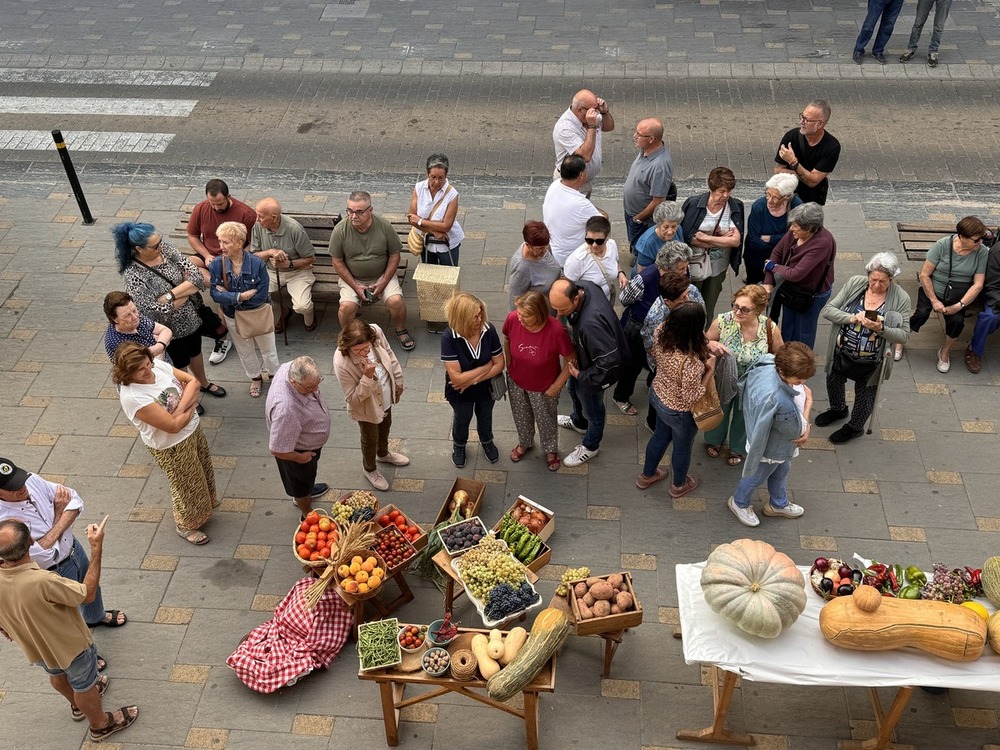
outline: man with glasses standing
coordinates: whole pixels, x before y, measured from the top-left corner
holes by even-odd
[[[605,100],[598,97],[591,91],[585,89],[577,92],[573,98],[570,106],[558,119],[553,129],[553,140],[555,151],[555,166],[553,180],[560,180],[560,167],[567,156],[575,154],[581,156],[586,163],[585,179],[578,189],[589,199],[591,195],[593,181],[601,169],[602,157],[602,133],[614,131],[615,123]]]
[[[795,174],[799,181],[795,192],[804,203],[811,202],[825,205],[829,189],[828,175],[834,170],[839,159],[841,148],[839,141],[825,129],[831,114],[830,104],[824,100],[816,100],[809,103],[800,115],[800,127],[792,129],[785,133],[780,142],[775,159],[774,174],[785,172]]]
[[[631,252],[636,255],[635,247],[639,239],[653,224],[652,215],[657,205],[666,200],[676,200],[676,189],[672,180],[673,166],[671,156],[663,140],[663,124],[658,118],[647,118],[638,122],[632,139],[639,152],[629,170],[623,189],[624,212],[628,238]]]
[[[327,483],[315,483],[322,448],[329,438],[331,421],[328,407],[319,389],[323,377],[317,364],[311,357],[302,356],[280,366],[274,376],[266,398],[265,419],[268,432],[268,447],[275,459],[284,488],[298,506],[303,517],[311,510],[313,500],[325,494],[329,488]]]
[[[338,316],[342,330],[356,318],[360,306],[385,299],[396,336],[404,350],[413,350],[415,342],[405,325],[407,313],[401,287],[396,277],[402,244],[395,229],[389,221],[373,213],[370,193],[356,190],[349,197],[347,203],[348,220],[340,222],[332,231],[329,248],[333,266],[339,276],[338,283],[340,294]]]

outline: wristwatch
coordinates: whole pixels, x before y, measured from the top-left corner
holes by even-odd
[[[172,290],[167,292],[165,296],[168,303],[173,303],[175,299],[175,296]]]

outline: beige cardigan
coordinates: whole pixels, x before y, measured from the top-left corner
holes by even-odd
[[[360,361],[355,361],[351,354],[345,355],[338,349],[334,356],[334,372],[343,390],[350,417],[356,421],[376,424],[381,423],[385,411],[392,406],[383,405],[382,389],[377,379],[363,376]],[[373,350],[389,377],[389,389],[395,404],[397,389],[403,387],[403,371],[384,334],[379,326],[371,324],[376,334]]]

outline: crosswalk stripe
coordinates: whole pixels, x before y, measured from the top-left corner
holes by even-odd
[[[96,98],[84,97],[68,98],[0,96],[0,114],[93,115],[188,117],[198,100]]]
[[[6,83],[40,83],[94,85],[167,86],[194,86],[209,87],[218,73],[212,72],[184,71],[134,70],[73,70],[38,68],[0,68],[0,79]]]
[[[75,151],[133,153],[163,153],[174,137],[172,133],[108,132],[88,131],[64,131],[64,140],[71,153]],[[0,150],[31,151],[54,150],[55,145],[50,131],[32,130],[0,130]]]

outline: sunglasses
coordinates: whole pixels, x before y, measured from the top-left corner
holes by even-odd
[[[602,246],[607,242],[606,238],[596,238],[586,237],[584,241],[588,245],[593,245]]]

